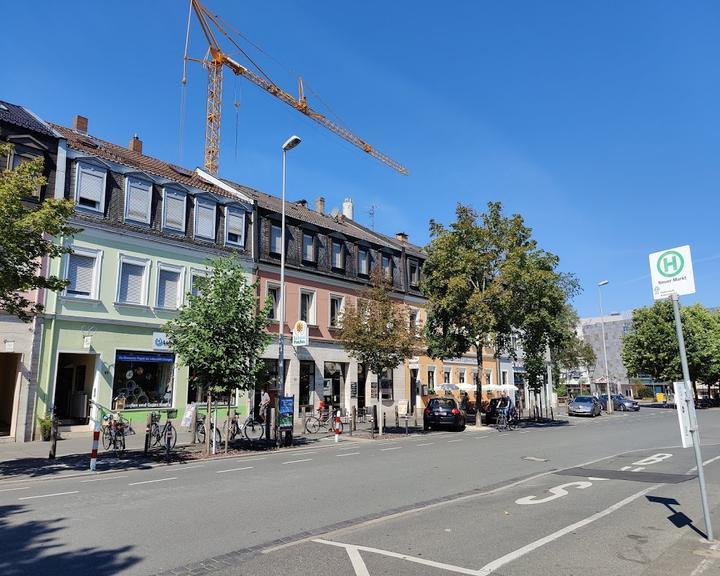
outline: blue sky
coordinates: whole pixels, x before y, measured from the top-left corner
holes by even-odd
[[[509,212],[521,212],[542,246],[560,256],[562,270],[577,274],[585,290],[574,302],[581,316],[598,314],[597,281],[610,279],[603,296],[607,313],[651,304],[648,253],[689,243],[693,251],[697,295],[683,299],[720,306],[719,188],[720,184],[720,35],[720,4],[710,1],[466,1],[264,2],[205,0],[205,4],[264,49],[251,53],[278,84],[295,94],[298,74],[304,76],[309,103],[328,115],[334,114],[355,133],[409,168],[409,178],[396,174],[244,80],[225,73],[221,175],[271,193],[279,193],[282,141],[295,132],[304,142],[288,156],[288,198],[326,197],[328,210],[352,196],[358,222],[369,224],[368,208],[376,205],[375,228],[389,234],[404,230],[416,244],[428,242],[428,219],[450,222],[457,201],[483,208],[489,200],[501,200]],[[75,113],[89,116],[91,134],[123,144],[138,132],[147,154],[193,167],[202,164],[206,75],[200,65],[189,63],[181,157],[180,153],[181,75],[187,4],[182,0],[106,2],[3,2],[3,21],[11,23],[0,38],[4,59],[0,71],[0,98],[25,105],[46,119],[69,125]],[[192,22],[190,55],[203,56],[204,42],[196,22]]]

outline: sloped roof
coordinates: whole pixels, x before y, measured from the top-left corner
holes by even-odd
[[[27,109],[21,106],[0,100],[0,120],[24,128],[53,137],[57,137],[50,127]]]

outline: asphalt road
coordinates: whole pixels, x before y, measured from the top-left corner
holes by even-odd
[[[692,450],[678,448],[677,417],[673,410],[644,409],[639,413],[570,420],[567,424],[499,433],[494,430],[435,433],[387,441],[344,441],[254,456],[71,478],[0,483],[0,574],[137,574],[218,572],[222,574],[411,575],[468,574],[513,576],[539,573],[616,575],[691,574],[699,566],[709,574],[720,566],[700,536],[704,530],[696,480],[691,475],[694,462]],[[716,528],[720,532],[720,410],[699,412],[711,500]]]

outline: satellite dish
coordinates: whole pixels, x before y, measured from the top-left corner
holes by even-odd
[[[334,207],[331,211],[331,213],[330,213],[333,218],[337,218],[340,212],[338,208],[336,207]]]

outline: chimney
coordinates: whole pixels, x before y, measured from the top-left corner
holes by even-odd
[[[315,211],[319,213],[324,214],[325,210],[325,201],[324,197],[320,196],[315,201]]]
[[[395,235],[397,240],[404,244],[407,243],[408,239],[408,235],[404,232],[399,232]]]
[[[342,214],[346,219],[353,220],[353,214],[354,214],[352,198],[345,198],[343,205]]]
[[[88,119],[85,117],[80,115],[76,115],[73,120],[73,129],[77,131],[82,133],[87,134],[88,128]]]
[[[130,151],[140,154],[142,154],[143,146],[143,142],[139,138],[137,134],[135,134],[129,143],[128,147]]]

